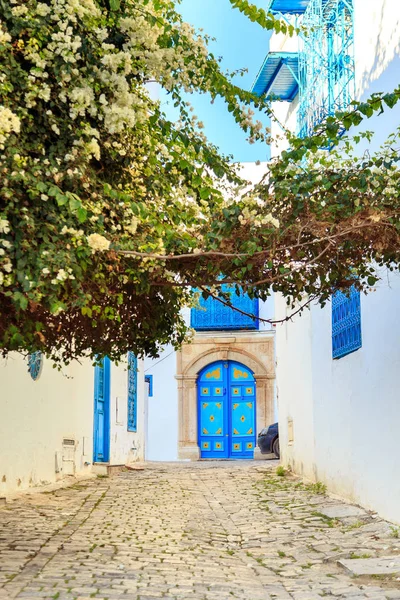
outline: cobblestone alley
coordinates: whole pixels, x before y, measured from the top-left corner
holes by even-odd
[[[350,566],[368,558],[389,557],[395,565],[400,553],[399,531],[374,515],[326,497],[319,486],[306,486],[290,476],[277,477],[276,462],[237,462],[215,463],[149,464],[141,471],[128,471],[114,478],[96,478],[50,493],[26,494],[0,507],[0,599],[17,598],[139,600],[144,599],[265,600],[270,598],[304,600],[326,597],[361,599],[379,599],[400,598],[400,582],[396,576],[381,575],[354,577]]]

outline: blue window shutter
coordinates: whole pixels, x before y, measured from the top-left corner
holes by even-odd
[[[128,352],[128,425],[128,431],[137,432],[137,359],[133,352]]]
[[[258,299],[252,299],[246,294],[237,295],[232,287],[223,284],[222,291],[230,294],[230,300],[233,306],[244,312],[255,316],[255,319],[239,312],[211,297],[206,300],[201,296],[199,302],[199,307],[191,309],[191,326],[196,330],[239,330],[241,329],[254,330],[259,328],[258,314],[259,315]]]
[[[332,354],[333,358],[340,358],[359,349],[362,345],[361,328],[361,315],[360,292],[352,285],[349,296],[347,296],[338,290],[332,297]]]
[[[149,397],[152,397],[153,395],[153,375],[145,375],[145,383],[146,381],[149,385]]]

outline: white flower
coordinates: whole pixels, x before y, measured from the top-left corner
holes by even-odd
[[[4,233],[6,234],[10,232],[10,228],[8,220],[4,219],[0,219],[0,233]]]
[[[50,274],[50,270],[47,268],[43,268],[42,271],[43,274],[45,275]]]
[[[3,264],[2,267],[5,272],[10,273],[12,270],[12,264],[9,260]]]
[[[87,237],[87,241],[90,248],[92,248],[93,252],[100,251],[104,251],[109,249],[110,245],[110,241],[108,240],[103,236],[99,234],[92,234]]]
[[[39,2],[36,7],[36,13],[40,16],[44,16],[48,15],[51,11],[51,9],[48,5]]]
[[[97,160],[100,160],[100,147],[96,139],[92,137],[92,140],[86,145],[86,149],[89,154],[94,156]]]
[[[67,279],[68,278],[68,274],[64,269],[60,269],[57,274],[56,279],[56,280],[63,281]]]
[[[41,198],[43,201],[47,201],[48,200],[48,196],[45,194],[41,194]]]
[[[28,11],[28,7],[24,6],[16,6],[11,9],[13,16],[17,17],[26,14]]]
[[[125,226],[125,230],[132,234],[133,235],[136,233],[138,225],[138,220],[136,217],[132,217],[131,223],[130,224]]]
[[[12,38],[8,32],[4,32],[0,26],[0,44],[4,44],[7,42],[11,41]]]
[[[9,109],[0,105],[0,147],[4,147],[3,145],[7,138],[13,130],[16,134],[20,132],[20,119]]]

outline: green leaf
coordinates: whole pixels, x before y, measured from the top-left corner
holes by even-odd
[[[393,108],[398,101],[399,100],[399,96],[398,95],[394,93],[390,93],[383,96],[383,101],[391,108]]]
[[[66,204],[68,201],[68,197],[62,194],[57,194],[56,199],[56,201],[58,206],[62,206]]]
[[[87,210],[81,206],[81,207],[78,208],[77,212],[77,216],[80,223],[84,223],[87,219]]]
[[[120,0],[110,0],[110,8],[112,11],[116,11],[119,10],[120,6]]]
[[[209,198],[211,194],[211,192],[210,188],[202,188],[200,191],[200,197],[205,200]]]

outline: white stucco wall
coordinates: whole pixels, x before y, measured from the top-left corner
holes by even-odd
[[[398,374],[400,370],[400,319],[398,312],[400,293],[400,276],[385,271],[376,291],[361,297],[362,348],[338,360],[332,360],[331,323],[331,305],[323,309],[315,306],[293,322],[277,327],[277,377],[280,437],[283,462],[308,479],[324,482],[330,491],[377,511],[386,518],[400,523],[400,439],[398,432],[400,409],[398,386]],[[294,442],[288,445],[288,419],[293,419]],[[277,300],[277,316],[283,314],[283,299]]]
[[[70,438],[76,441],[75,460],[76,473],[90,472],[93,450],[93,369],[89,361],[84,361],[84,367],[76,363],[64,368],[62,372],[52,368],[52,363],[45,359],[40,377],[37,381],[33,381],[28,372],[26,359],[13,352],[8,359],[0,359],[0,491],[7,492],[56,481],[56,451],[58,455],[58,464],[62,467],[63,438]]]
[[[398,374],[400,366],[400,319],[398,312],[400,297],[400,277],[383,270],[377,290],[361,298],[362,348],[338,360],[332,360],[331,331],[331,305],[322,309],[316,306],[287,324],[277,327],[277,379],[281,449],[284,463],[293,467],[295,471],[310,479],[324,482],[330,491],[377,511],[385,518],[400,523],[400,438],[397,431],[400,420],[400,406],[398,388]],[[364,98],[377,91],[390,91],[397,86],[400,69],[400,3],[390,0],[355,0],[355,48],[358,97]],[[373,152],[400,123],[400,107],[363,121],[362,128],[376,131],[373,142],[359,149]],[[276,300],[277,319],[285,315],[284,300],[278,296]],[[293,419],[294,440],[288,444],[288,423]]]
[[[398,64],[400,49],[400,6],[398,0],[353,0],[355,16],[355,52],[356,78],[358,95],[362,96],[375,90],[375,82],[381,81],[377,88],[382,91],[381,84],[382,78],[386,79],[388,74],[387,70],[390,66]],[[398,84],[397,79],[391,79],[391,86],[393,90]]]
[[[27,371],[27,359],[14,352],[6,359],[0,359],[0,494],[54,482],[65,474],[90,474],[93,457],[94,381],[94,370],[90,360],[72,363],[60,371],[53,368],[51,361],[45,359],[39,378],[34,382]],[[145,410],[146,403],[144,386],[142,361],[139,361],[138,388],[138,433],[127,432],[127,373],[125,364],[111,365],[110,410],[110,464],[123,464],[144,458]],[[75,440],[75,446],[63,449],[63,438]]]
[[[362,349],[338,360],[331,360],[331,345],[329,337],[331,310],[313,310],[313,383],[316,477],[326,482],[332,491],[349,497],[388,518],[400,522],[400,439],[397,426],[400,421],[400,408],[398,386],[398,374],[400,370],[400,319],[398,313],[400,294],[400,276],[385,271],[377,291],[361,298],[362,338]]]
[[[137,432],[131,432],[127,430],[128,412],[128,375],[127,364],[124,360],[117,365],[111,363],[110,386],[110,465],[123,465],[140,460],[145,460],[145,454],[146,422],[147,416],[146,412],[147,398],[144,380],[144,362],[138,359],[137,390]]]
[[[146,455],[146,459],[152,461],[174,461],[178,459],[178,398],[176,374],[176,353],[171,345],[166,347],[158,359],[145,359],[145,373],[153,376],[153,396],[148,399],[148,433]]]

